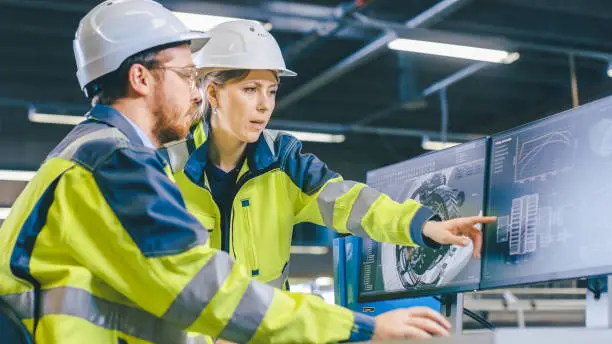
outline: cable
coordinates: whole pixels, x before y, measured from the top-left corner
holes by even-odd
[[[495,325],[490,322],[481,316],[471,310],[467,308],[463,307],[463,314],[471,318],[477,322],[485,328],[490,330],[493,331],[496,329]],[[446,303],[445,302],[442,298],[438,296],[434,296],[434,298],[442,304]]]
[[[484,327],[492,331],[496,330],[495,329],[495,326],[493,324],[474,312],[469,309],[463,308],[463,313],[471,318],[476,321]]]

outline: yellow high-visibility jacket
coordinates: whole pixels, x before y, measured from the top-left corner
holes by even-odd
[[[0,297],[15,309],[38,343],[89,344],[193,343],[204,336],[190,337],[186,332],[205,334],[238,342],[278,343],[297,342],[328,342],[370,338],[373,328],[373,318],[357,314],[338,306],[326,304],[316,296],[285,293],[252,279],[249,272],[225,253],[209,247],[209,233],[186,209],[178,188],[173,182],[165,159],[157,152],[144,146],[133,128],[119,112],[108,106],[96,106],[89,113],[86,121],[79,125],[55,148],[15,203],[0,231]]]
[[[278,288],[287,288],[293,225],[304,222],[325,226],[338,232],[373,238],[378,241],[411,246],[437,247],[438,245],[422,235],[424,222],[437,217],[432,210],[411,199],[400,204],[365,184],[343,180],[339,174],[331,170],[313,154],[303,154],[301,142],[291,135],[264,131],[257,142],[247,145],[246,157],[239,171],[232,207],[231,221],[221,228],[220,211],[212,196],[205,168],[208,161],[208,148],[207,139],[210,129],[208,121],[202,121],[192,128],[192,135],[189,139],[166,146],[162,151],[170,162],[176,182],[185,199],[188,210],[209,230],[211,246],[228,252],[241,264],[247,267],[253,277]]]

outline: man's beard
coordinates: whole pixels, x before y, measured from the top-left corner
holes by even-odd
[[[158,140],[161,145],[171,142],[185,139],[189,131],[192,121],[186,122],[189,118],[195,118],[198,114],[198,104],[193,104],[186,115],[179,106],[165,102],[162,91],[156,94],[155,99],[156,105],[153,112],[155,120],[153,128],[153,134]]]

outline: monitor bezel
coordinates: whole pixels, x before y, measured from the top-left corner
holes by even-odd
[[[409,290],[386,292],[382,292],[374,294],[369,293],[364,295],[361,289],[362,275],[362,266],[361,262],[363,241],[361,239],[358,249],[360,262],[359,265],[359,284],[357,287],[357,302],[370,302],[409,298],[414,298],[439,295],[452,294],[479,290],[480,282],[476,282],[467,284],[441,287],[442,288],[431,288],[416,290]],[[482,207],[483,214],[487,213],[486,207],[488,203],[487,201],[489,168],[489,161],[491,145],[490,135],[481,138],[475,139],[456,146],[450,147],[443,150],[428,152],[407,160],[376,169],[367,172],[368,178],[371,173],[383,169],[390,168],[410,160],[423,159],[432,155],[459,149],[464,145],[466,145],[483,142],[485,147],[484,164],[485,168],[484,175]],[[479,281],[482,276],[482,258],[480,264],[480,272]]]
[[[612,265],[608,266],[595,267],[584,269],[546,273],[547,274],[534,275],[504,280],[496,280],[492,282],[483,281],[484,271],[487,249],[487,240],[483,237],[483,251],[481,262],[481,276],[478,290],[485,290],[517,286],[522,286],[539,283],[573,279],[581,279],[595,276],[599,276],[612,274]],[[549,121],[562,120],[567,117],[578,115],[581,112],[586,111],[590,108],[599,104],[609,102],[612,109],[612,95],[586,104],[581,106],[563,111],[559,113],[550,115],[545,117],[489,136],[489,155],[486,161],[489,163],[487,175],[486,194],[487,195],[486,204],[487,209],[489,209],[491,199],[489,198],[492,186],[492,173],[490,164],[492,160],[494,141],[513,136],[524,130],[540,125]],[[483,231],[496,230],[496,225],[485,225]]]

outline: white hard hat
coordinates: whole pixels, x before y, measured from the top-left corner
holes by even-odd
[[[162,45],[185,41],[191,41],[191,51],[200,50],[208,40],[209,35],[202,32],[190,31],[172,12],[153,0],[108,0],[99,4],[83,17],[76,32],[73,45],[77,68],[77,76],[81,89],[91,82],[106,74],[117,70],[121,63],[129,57],[142,51]]]
[[[210,71],[239,69],[256,70],[274,70],[279,72],[279,76],[297,76],[295,72],[287,69],[279,46],[274,38],[259,22],[247,20],[237,20],[222,23],[209,30],[210,40],[202,49],[194,53],[194,61],[197,67],[205,73]]]

